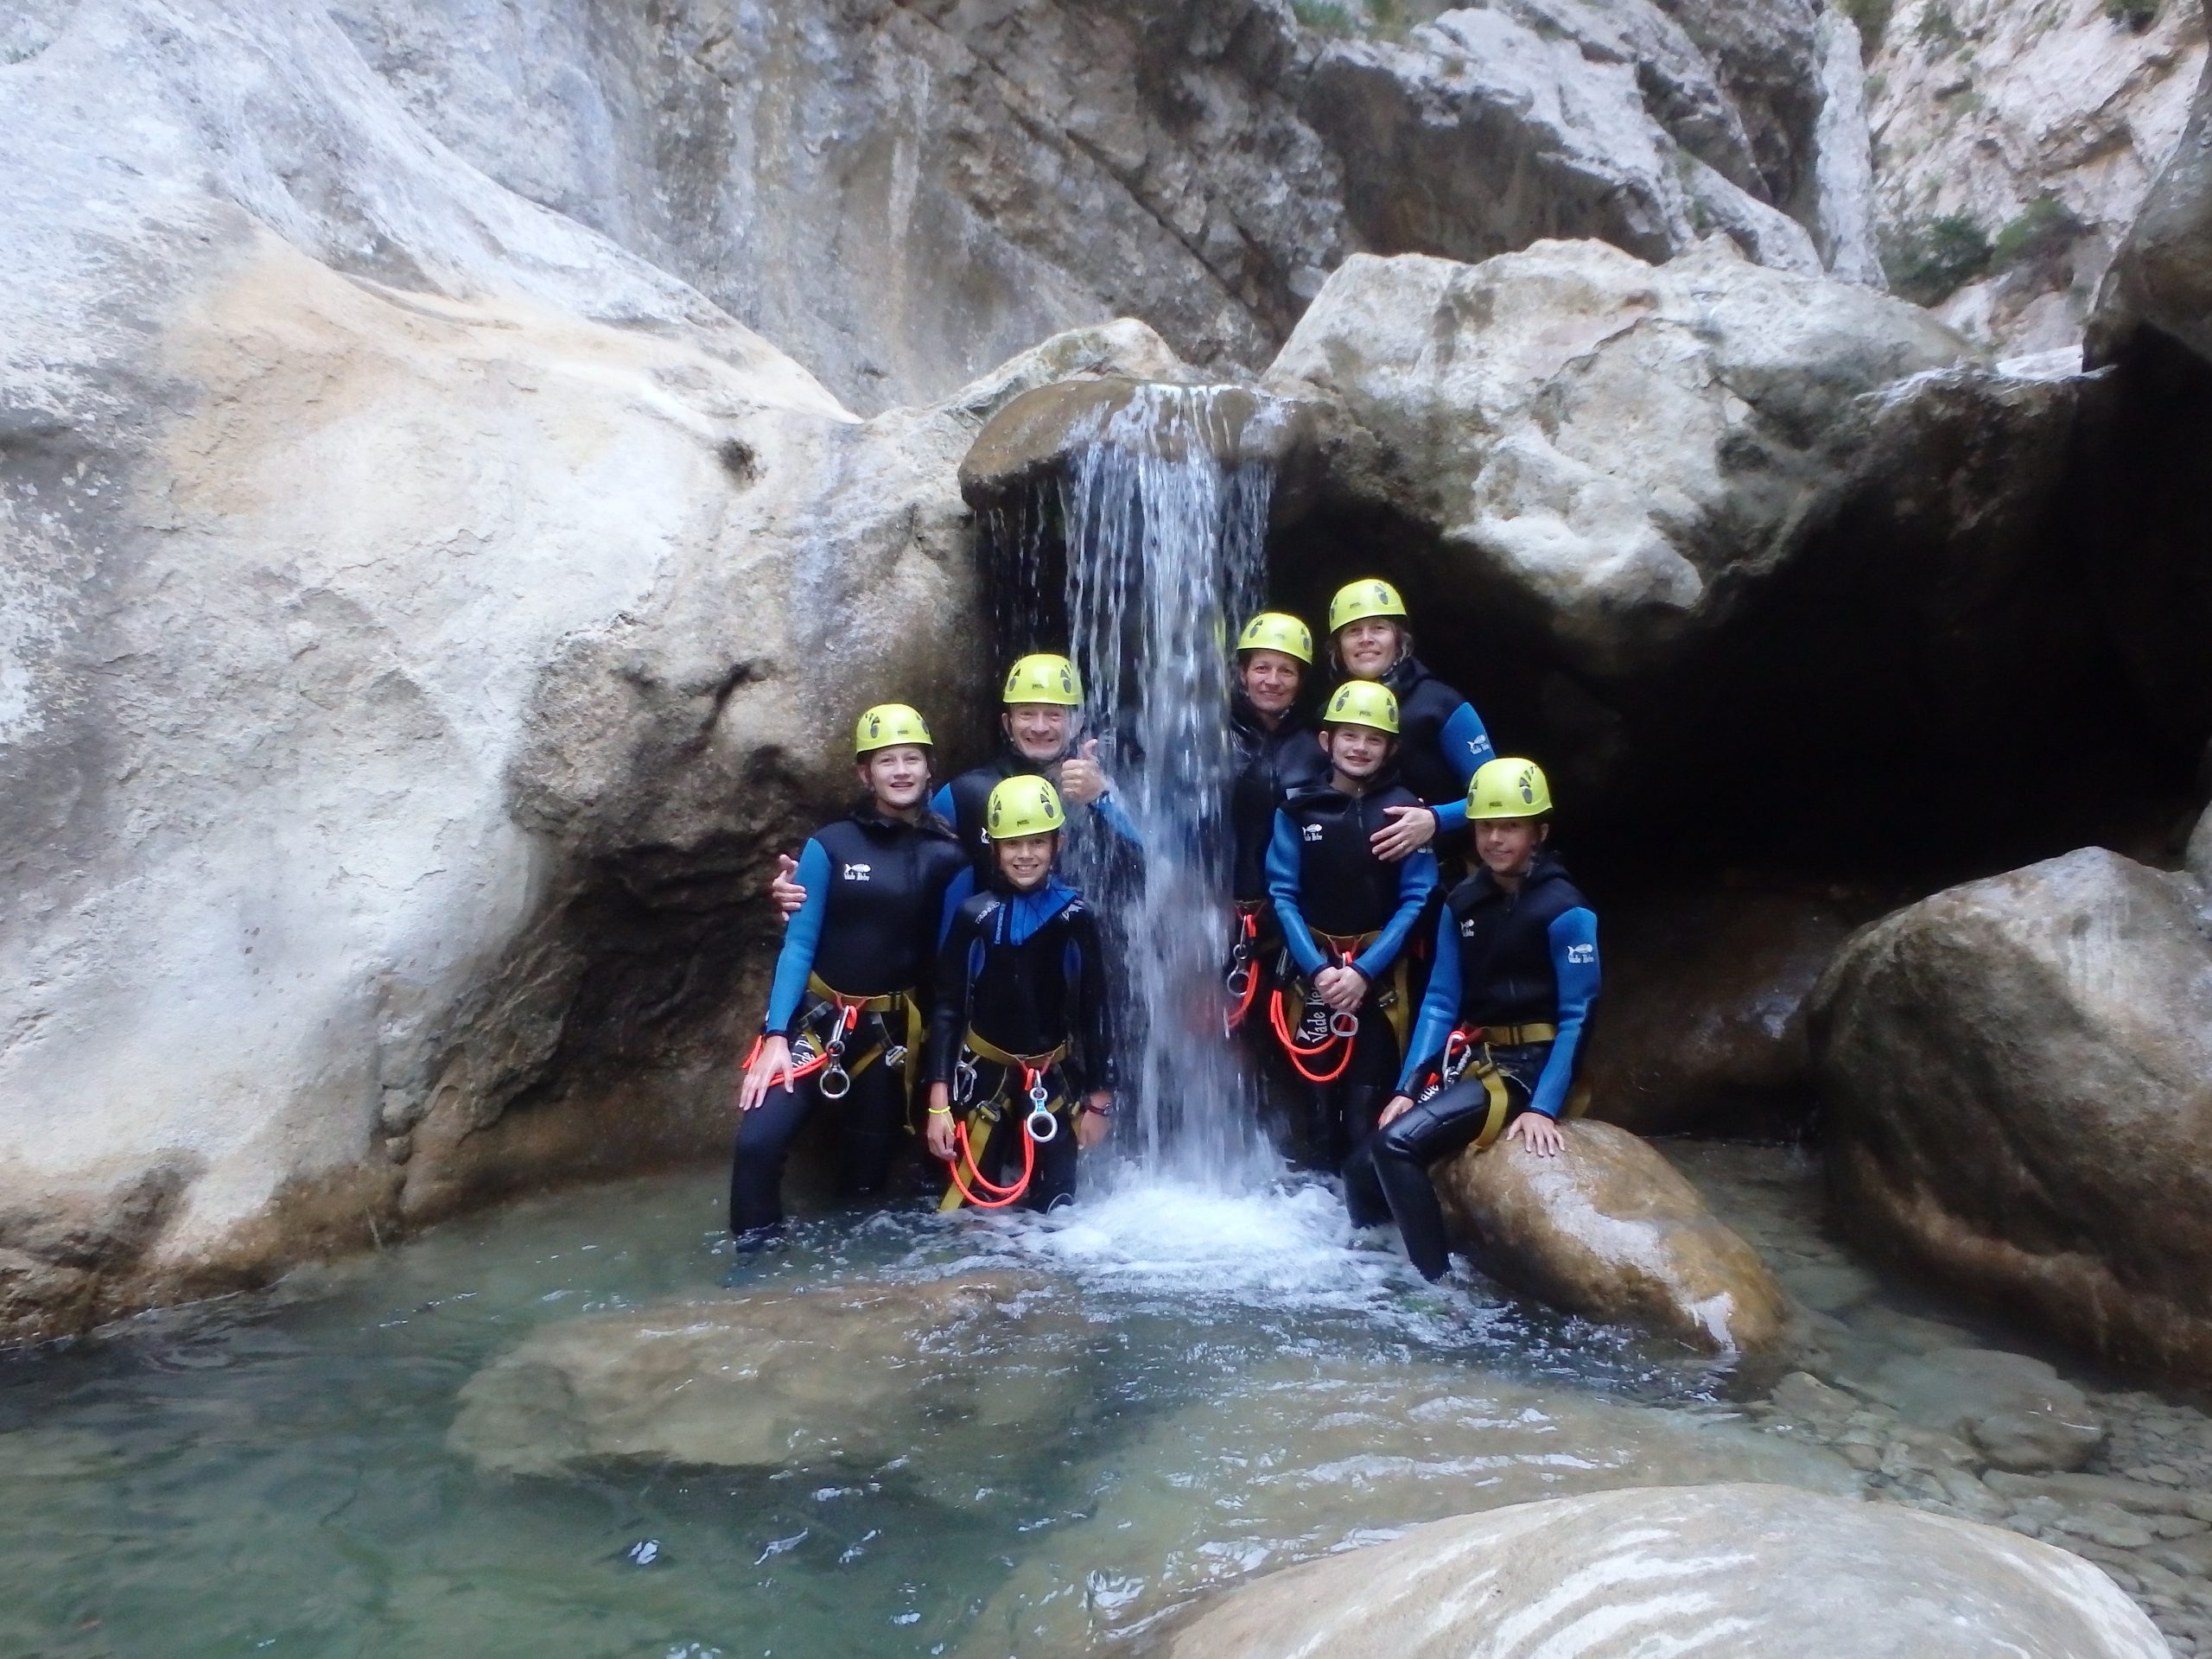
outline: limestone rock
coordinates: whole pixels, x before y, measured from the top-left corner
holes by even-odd
[[[1270,390],[1336,398],[1392,460],[1374,488],[1390,507],[1433,531],[1459,585],[1509,614],[1530,617],[1570,669],[1615,680],[1680,658],[1688,641],[1712,630],[1801,548],[1808,520],[1845,477],[1866,435],[1859,398],[1914,374],[1962,362],[1966,346],[1916,308],[1849,283],[1765,270],[1707,249],[1656,267],[1599,243],[1547,243],[1470,266],[1418,257],[1347,259],[1303,318],[1264,380]]]
[[[2162,165],[2175,151],[2205,55],[2203,14],[2195,0],[2176,0],[2149,9],[2146,27],[2131,29],[2103,0],[2069,0],[2034,8],[1994,0],[1904,0],[1891,8],[1868,66],[1880,230],[1895,274],[1951,324],[2009,354],[2075,347],[2102,280]],[[1947,295],[1940,270],[1936,222],[1948,216],[1966,221],[1990,248],[1989,264]]]
[[[1827,1114],[1829,1165],[1843,1222],[1873,1249],[1908,1258],[1972,1295],[2005,1303],[2082,1348],[2118,1361],[2201,1376],[2212,1357],[2212,954],[2196,915],[2199,888],[2101,849],[2090,849],[1939,893],[1864,931],[1840,951],[1814,995],[1812,1039]]]
[[[1081,1326],[1042,1284],[1005,1274],[662,1303],[545,1325],[465,1384],[449,1439],[454,1447],[487,1469],[512,1474],[553,1474],[595,1459],[639,1459],[702,1465],[775,1467],[879,1463],[941,1436],[969,1433],[1009,1442],[1058,1431],[1077,1397],[1071,1352]]]
[[[1709,1353],[1770,1356],[1784,1338],[1788,1313],[1787,1299],[1754,1250],[1712,1216],[1694,1190],[1657,1152],[1627,1130],[1586,1120],[1566,1126],[1567,1147],[1554,1157],[1536,1157],[1516,1141],[1462,1154],[1431,1169],[1452,1228],[1463,1237],[1480,1241],[1482,1262],[1558,1306],[1597,1320],[1640,1325]]]
[[[1853,896],[1771,887],[1671,891],[1640,906],[1610,908],[1604,918],[1606,979],[1602,1016],[1595,1020],[1580,1075],[1592,1090],[1592,1116],[1646,1135],[1802,1122],[1814,1099],[1810,1056],[1802,1005],[1836,947],[1866,915]]]
[[[1619,1491],[1533,1503],[1421,1527],[1396,1540],[1275,1574],[1232,1593],[1179,1630],[1166,1649],[1171,1659],[1267,1659],[1293,1651],[1313,1659],[1431,1659],[1542,1650],[1580,1659],[1618,1659],[1663,1650],[1722,1659],[1787,1651],[1803,1659],[1966,1659],[1999,1651],[2094,1659],[2164,1659],[2167,1645],[2150,1622],[2096,1567],[2065,1552],[1983,1525],[1771,1487],[1735,1485]]]
[[[2201,359],[2212,362],[2212,63],[2205,63],[2186,113],[2186,123],[2126,235],[2099,300],[2093,345],[2101,357],[2136,328],[2150,327],[2187,346]],[[2190,9],[2176,6],[2175,13],[2186,18]]]
[[[2047,1363],[2018,1354],[1986,1349],[1949,1348],[1892,1360],[1870,1382],[1867,1391],[1897,1410],[1908,1421],[1966,1439],[1980,1449],[1998,1469],[2015,1471],[2071,1471],[2084,1464],[2104,1439],[2104,1428],[2080,1389],[2059,1377]]]
[[[2189,870],[2202,883],[2212,887],[2212,808],[2209,808],[2199,818],[2187,844],[2186,861]]]

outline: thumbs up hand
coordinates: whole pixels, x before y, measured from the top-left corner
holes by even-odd
[[[1058,787],[1064,798],[1070,803],[1090,805],[1109,791],[1110,783],[1096,757],[1100,741],[1095,737],[1084,740],[1078,753],[1067,758],[1061,765]]]
[[[798,861],[787,855],[779,854],[778,858],[778,873],[772,880],[770,886],[771,897],[783,919],[786,921],[804,906],[806,899],[806,889],[796,880]]]

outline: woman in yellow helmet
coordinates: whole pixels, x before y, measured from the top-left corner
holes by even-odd
[[[865,1194],[882,1189],[901,1139],[926,1011],[924,982],[933,957],[949,889],[967,870],[957,838],[925,806],[933,746],[925,721],[908,705],[883,703],[864,712],[855,725],[855,771],[867,792],[848,814],[809,837],[798,864],[807,895],[784,934],[761,1035],[750,1056],[738,1097],[741,1116],[733,1159],[730,1225],[741,1253],[778,1243],[784,1221],[779,1189],[791,1141],[818,1103],[833,1103],[845,1186]]]
[[[959,902],[950,920],[937,969],[929,1046],[928,1148],[949,1166],[944,1208],[1024,1206],[1046,1211],[1073,1199],[1079,1151],[1104,1138],[1116,1083],[1108,1022],[1108,988],[1096,919],[1079,892],[1052,874],[1066,818],[1060,798],[1049,779],[1031,773],[1003,779],[993,789],[983,815],[994,860],[989,885]]]
[[[1553,804],[1542,769],[1525,759],[1497,759],[1484,765],[1470,785],[1469,807],[1478,868],[1449,893],[1438,925],[1431,977],[1395,1093],[1372,1135],[1344,1172],[1348,1205],[1357,1225],[1395,1218],[1414,1264],[1432,1281],[1448,1266],[1445,1230],[1427,1166],[1467,1147],[1503,1139],[1504,1149],[1551,1156],[1564,1144],[1557,1122],[1569,1107],[1582,1033],[1600,985],[1596,917],[1547,844]]]
[[[1474,772],[1496,753],[1484,724],[1465,696],[1433,675],[1415,655],[1406,607],[1395,585],[1370,576],[1344,584],[1331,601],[1331,658],[1345,679],[1374,681],[1388,687],[1398,699],[1401,728],[1400,779],[1424,804],[1393,814],[1393,822],[1376,836],[1376,852],[1385,859],[1401,859],[1429,844],[1440,831],[1457,831],[1465,825],[1465,793]]]
[[[1299,703],[1313,658],[1313,639],[1304,621],[1282,612],[1262,612],[1251,618],[1238,636],[1230,707],[1232,736],[1242,764],[1233,784],[1229,810],[1232,839],[1232,893],[1237,925],[1228,973],[1230,1027],[1236,1029],[1266,1000],[1267,964],[1281,948],[1268,900],[1266,859],[1277,809],[1292,792],[1325,782],[1329,768],[1313,723]]]

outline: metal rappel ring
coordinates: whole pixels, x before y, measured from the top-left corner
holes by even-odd
[[[844,1098],[851,1090],[851,1077],[839,1062],[834,1060],[823,1071],[817,1082],[817,1090],[823,1098],[834,1101]]]
[[[1332,1038],[1350,1039],[1357,1036],[1360,1027],[1357,1014],[1332,1013],[1329,1022],[1329,1029]]]
[[[1055,1138],[1059,1129],[1058,1119],[1045,1106],[1040,1104],[1034,1107],[1025,1122],[1025,1129],[1031,1140],[1039,1145],[1048,1143]]]
[[[1238,963],[1228,973],[1226,981],[1228,992],[1233,996],[1241,997],[1250,982],[1251,969],[1249,963]]]

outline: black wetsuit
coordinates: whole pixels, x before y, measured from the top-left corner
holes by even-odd
[[[1004,1053],[1026,1057],[1062,1056],[1043,1066],[1040,1079],[1062,1122],[1058,1134],[1036,1148],[1036,1168],[1023,1203],[1041,1211],[1073,1198],[1077,1176],[1076,1115],[1088,1093],[1116,1087],[1104,970],[1097,922],[1080,893],[1053,877],[1033,893],[1015,893],[997,878],[990,889],[966,897],[953,913],[940,953],[930,1031],[928,1078],[952,1085],[952,1109],[967,1124],[970,1146],[984,1142],[976,1162],[988,1180],[1009,1185],[1020,1174],[1022,1122],[1030,1109],[1017,1067],[976,1054],[969,1057],[973,1074],[963,1075],[963,1051],[969,1033]]]
[[[1323,1163],[1335,1169],[1371,1129],[1402,1058],[1389,1014],[1395,1008],[1402,1020],[1411,1013],[1401,1004],[1412,993],[1403,976],[1393,973],[1436,886],[1436,861],[1426,849],[1393,864],[1376,858],[1369,845],[1373,834],[1389,824],[1389,808],[1419,804],[1409,790],[1387,781],[1355,798],[1325,782],[1293,792],[1278,810],[1268,858],[1270,893],[1292,970],[1309,985],[1316,973],[1341,963],[1317,934],[1344,941],[1369,987],[1347,1065],[1326,1084],[1310,1083]],[[1306,1031],[1291,1033],[1301,1047],[1315,1047],[1324,1036],[1324,1011]],[[1304,1059],[1302,1073],[1335,1069],[1341,1048]],[[1306,1010],[1325,1009],[1318,996],[1308,994]],[[1376,937],[1359,948],[1347,943],[1371,933]]]
[[[1503,1033],[1515,1027],[1553,1026],[1556,1038],[1490,1043],[1485,1051],[1506,1089],[1508,1121],[1529,1109],[1557,1118],[1567,1104],[1585,1023],[1600,986],[1595,914],[1556,858],[1540,852],[1516,890],[1508,891],[1482,868],[1453,888],[1439,918],[1433,970],[1398,1084],[1398,1092],[1414,1096],[1443,1060],[1448,1038],[1456,1027]],[[1395,1216],[1412,1260],[1427,1278],[1440,1277],[1448,1264],[1444,1225],[1426,1166],[1477,1141],[1489,1123],[1494,1101],[1478,1077],[1468,1076],[1417,1103],[1369,1140],[1346,1169],[1346,1196],[1355,1223],[1370,1225]]]
[[[1041,763],[1027,758],[1007,744],[990,761],[960,774],[939,788],[931,801],[931,810],[952,824],[974,869],[974,887],[978,891],[988,885],[996,867],[984,824],[990,795],[998,784],[1011,777],[1033,774],[1054,778],[1056,787],[1058,760]],[[1132,823],[1110,795],[1103,797],[1088,810],[1073,803],[1067,804],[1068,826],[1064,841],[1090,833],[1090,821],[1094,816],[1127,845],[1135,848],[1141,842]]]
[[[1233,897],[1240,904],[1262,903],[1268,899],[1267,857],[1276,810],[1294,791],[1325,785],[1331,768],[1314,726],[1296,707],[1287,712],[1272,731],[1264,725],[1241,689],[1231,695],[1231,732],[1242,764],[1230,791],[1230,823],[1234,839]]]
[[[1459,845],[1465,823],[1465,797],[1474,772],[1497,754],[1485,727],[1467,698],[1433,674],[1414,657],[1400,661],[1381,681],[1398,698],[1400,746],[1396,759],[1401,781],[1421,800],[1437,810],[1440,832],[1453,835],[1452,846]]]
[[[789,920],[772,987],[764,1033],[821,1043],[836,1023],[836,1013],[809,984],[810,976],[850,1000],[905,992],[925,1011],[948,889],[967,866],[950,827],[931,813],[912,824],[883,817],[865,800],[843,818],[818,829],[802,849],[797,879],[806,890],[806,902]],[[869,1193],[883,1187],[898,1147],[910,1078],[918,1074],[922,1057],[908,1052],[899,1068],[885,1063],[886,1052],[912,1046],[906,1012],[862,1013],[844,1042],[850,1093],[831,1103],[837,1114],[842,1172],[847,1190]],[[782,1222],[779,1186],[790,1143],[818,1100],[824,1073],[818,1070],[788,1091],[776,1084],[759,1108],[741,1116],[733,1158],[730,1221],[733,1233],[754,1239]]]

